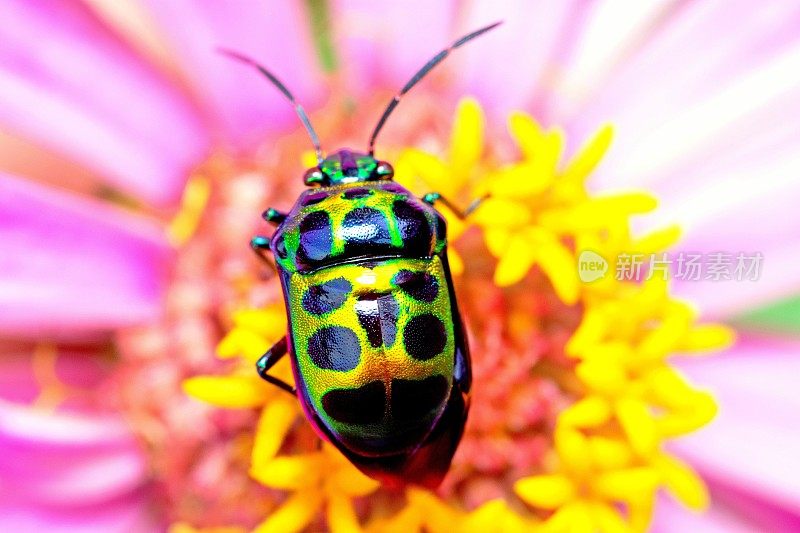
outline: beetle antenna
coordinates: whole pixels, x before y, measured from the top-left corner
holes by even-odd
[[[405,94],[421,80],[436,66],[440,63],[455,49],[502,24],[503,21],[498,21],[489,25],[472,32],[460,38],[454,42],[447,48],[438,53],[425,64],[405,85],[394,97],[390,102],[384,111],[370,137],[369,142],[369,155],[374,156],[374,147],[376,138],[388,118]]]
[[[311,124],[308,116],[303,107],[297,102],[292,94],[280,80],[268,70],[254,60],[240,53],[224,48],[218,48],[217,51],[226,56],[255,68],[263,74],[291,103],[309,135],[314,146],[318,163],[320,165],[323,161],[323,156],[319,138]]]

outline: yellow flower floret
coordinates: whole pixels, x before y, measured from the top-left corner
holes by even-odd
[[[663,451],[664,440],[693,431],[708,423],[716,414],[716,405],[711,394],[692,388],[668,363],[666,357],[676,352],[700,352],[725,346],[733,340],[730,331],[718,325],[694,325],[695,315],[690,306],[669,297],[667,283],[658,277],[653,277],[641,284],[619,283],[615,298],[587,298],[583,321],[566,347],[566,353],[578,360],[575,373],[583,387],[580,399],[559,415],[555,432],[558,472],[552,475],[536,476],[518,481],[515,488],[519,496],[535,507],[560,510],[548,522],[556,531],[562,522],[576,523],[577,512],[589,532],[595,528],[605,531],[644,530],[649,521],[656,490],[663,486],[689,508],[700,510],[708,505],[708,496],[702,482],[688,466]],[[627,521],[617,510],[624,505]]]
[[[276,387],[265,382],[255,372],[255,361],[282,336],[286,334],[286,320],[282,304],[275,304],[264,309],[237,311],[233,316],[234,327],[219,344],[217,350],[220,358],[238,358],[239,364],[231,374],[222,376],[195,376],[184,381],[183,386],[186,393],[200,400],[225,408],[262,408],[255,436],[252,455],[254,463],[267,460],[276,455],[287,433],[301,412],[297,401]],[[271,370],[276,376],[289,383],[293,382],[289,359],[283,359]]]
[[[359,532],[361,528],[352,503],[352,498],[368,495],[378,489],[379,484],[358,471],[336,450],[326,443],[319,452],[279,457],[252,466],[251,475],[265,486],[294,492],[283,504],[262,523],[254,529],[252,533],[290,533],[303,530],[313,521],[320,510],[325,506],[328,529],[334,533]]]
[[[574,251],[565,240],[576,237],[576,229],[606,229],[626,222],[625,213],[646,211],[654,208],[654,202],[644,195],[620,195],[604,198],[590,198],[584,187],[584,180],[597,164],[608,147],[612,135],[610,127],[603,128],[569,164],[560,169],[564,140],[560,130],[543,131],[532,118],[521,113],[511,114],[509,128],[522,155],[519,162],[502,165],[493,160],[493,156],[483,153],[483,114],[475,99],[464,99],[458,107],[447,157],[442,158],[414,149],[403,150],[398,157],[396,168],[398,181],[418,192],[435,191],[465,207],[476,199],[484,199],[467,221],[460,221],[447,207],[441,208],[448,221],[449,239],[455,242],[470,224],[477,224],[483,229],[488,250],[499,259],[494,280],[500,286],[510,286],[521,280],[534,265],[539,265],[552,281],[559,296],[567,303],[575,303],[579,295],[579,284],[575,269]],[[455,263],[460,271],[461,260],[455,251]]]
[[[490,500],[470,512],[465,512],[449,504],[430,492],[416,488],[406,490],[406,504],[402,511],[391,517],[374,520],[367,528],[368,533],[415,533],[419,532],[438,533],[451,533],[455,531],[466,533],[478,533],[531,532],[537,530],[541,522],[535,519],[522,516],[510,508],[507,502],[501,499]]]

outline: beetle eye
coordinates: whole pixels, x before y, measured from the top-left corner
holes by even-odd
[[[379,179],[384,180],[388,180],[392,178],[394,174],[394,170],[392,166],[388,162],[382,161],[378,163],[375,172]]]
[[[325,175],[319,168],[315,167],[306,171],[304,177],[304,181],[305,185],[310,186],[318,186],[325,180]]]

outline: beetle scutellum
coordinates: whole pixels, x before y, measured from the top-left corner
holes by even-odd
[[[391,164],[374,159],[374,143],[385,122],[404,95],[454,49],[497,26],[497,22],[466,35],[428,61],[390,102],[370,136],[368,154],[342,149],[324,158],[317,135],[303,109],[276,76],[249,58],[228,50],[223,52],[258,69],[291,101],[315,145],[318,165],[305,172],[306,189],[287,214],[270,207],[262,216],[278,227],[271,238],[256,236],[250,244],[262,258],[271,250],[281,280],[290,331],[257,362],[259,376],[297,396],[312,426],[362,471],[390,486],[412,483],[435,488],[443,479],[462,435],[468,411],[471,380],[470,359],[448,264],[445,220],[433,207],[437,200],[452,206],[436,192],[419,199],[394,181]],[[268,373],[271,367],[289,352],[291,356],[297,390]]]

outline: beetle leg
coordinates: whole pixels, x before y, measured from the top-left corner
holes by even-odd
[[[262,213],[262,218],[267,222],[275,224],[276,226],[281,224],[287,217],[287,215],[273,208],[269,208]]]
[[[269,259],[268,252],[270,252],[269,242],[269,238],[262,236],[255,236],[250,240],[251,247],[259,258],[274,269],[275,267],[273,261]]]
[[[437,192],[433,192],[427,194],[422,197],[422,201],[434,207],[437,202],[440,202],[450,209],[458,218],[463,220],[467,218],[471,213],[477,209],[480,205],[488,196],[484,196],[477,199],[470,203],[466,210],[463,211],[452,202]]]
[[[261,378],[268,382],[293,395],[296,395],[296,389],[284,381],[274,376],[268,374],[269,370],[281,359],[288,353],[288,342],[285,335],[269,349],[264,355],[260,357],[256,364],[256,368],[258,373]]]

